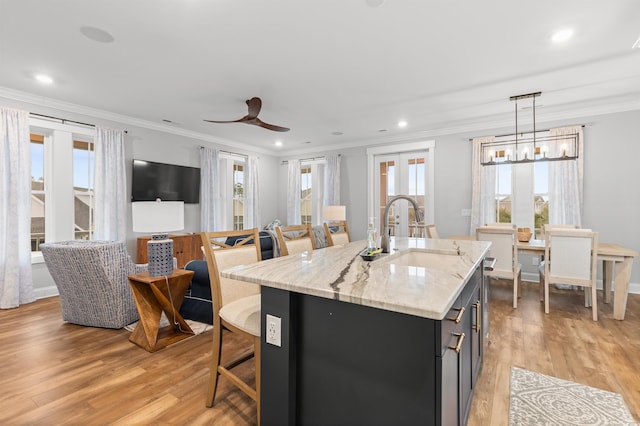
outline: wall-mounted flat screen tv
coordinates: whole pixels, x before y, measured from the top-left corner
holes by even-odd
[[[199,168],[152,162],[133,159],[132,186],[132,201],[154,201],[159,198],[164,201],[184,201],[184,203],[199,203],[200,181],[200,170]]]

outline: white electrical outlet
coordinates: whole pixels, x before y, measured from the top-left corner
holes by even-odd
[[[461,209],[461,216],[464,217],[470,217],[471,215],[471,209]]]
[[[266,343],[281,347],[281,318],[267,314],[266,317]]]

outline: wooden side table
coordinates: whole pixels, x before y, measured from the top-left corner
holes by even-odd
[[[154,352],[171,344],[189,337],[194,333],[179,312],[180,307],[194,272],[176,268],[170,276],[150,277],[148,271],[128,276],[140,319],[129,340],[137,345],[150,352]],[[171,323],[167,326],[160,328],[161,315],[163,311]]]

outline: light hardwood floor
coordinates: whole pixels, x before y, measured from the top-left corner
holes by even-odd
[[[149,353],[129,342],[127,331],[83,327],[62,322],[58,299],[54,297],[0,312],[0,425],[106,425],[152,424],[157,425],[250,425],[256,422],[255,403],[222,378],[214,408],[205,408],[205,392],[211,348],[211,332],[190,338],[154,353]],[[487,346],[484,365],[473,402],[469,425],[506,425],[508,421],[510,367],[513,365],[622,394],[633,416],[640,421],[640,296],[630,294],[626,321],[612,320],[612,307],[601,303],[598,322],[592,322],[589,310],[581,306],[582,296],[570,291],[553,291],[550,315],[544,315],[535,284],[526,283],[517,310],[511,307],[511,287],[506,281],[493,281],[491,285],[491,343]],[[238,350],[249,346],[237,339],[233,344]],[[250,365],[241,372],[246,378],[252,375]]]

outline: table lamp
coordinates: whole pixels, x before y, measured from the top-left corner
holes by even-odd
[[[148,269],[150,277],[155,277],[171,275],[173,271],[173,240],[169,238],[168,232],[184,230],[184,201],[162,201],[158,199],[154,201],[132,202],[132,212],[133,232],[152,233],[152,238],[147,242],[148,258]]]
[[[335,221],[342,221],[346,220],[346,206],[338,205],[332,205],[328,206],[323,206],[323,220],[328,222]]]

